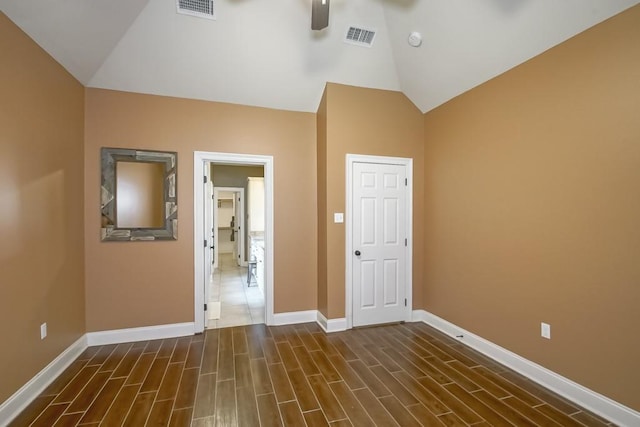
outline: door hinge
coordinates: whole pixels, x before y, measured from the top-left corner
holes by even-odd
[[[406,297],[404,301],[405,307],[407,306],[407,301]]]
[[[207,177],[205,174],[203,177],[203,182],[206,183],[207,183]]]
[[[206,249],[207,245],[207,241],[205,238],[204,242],[204,246]]]
[[[204,305],[204,311],[207,311],[208,308],[206,302]]]

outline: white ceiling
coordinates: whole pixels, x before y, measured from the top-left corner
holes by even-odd
[[[215,0],[217,21],[176,14],[175,0],[0,0],[0,9],[83,84],[93,87],[242,104],[289,110],[315,112],[326,82],[403,91],[421,111],[425,112],[535,56],[588,28],[640,2],[630,0],[331,0],[329,28],[319,32],[310,31],[311,0]],[[342,41],[349,25],[360,26],[378,31],[372,48],[353,46]],[[424,43],[418,48],[409,47],[406,39],[411,31],[421,31]]]

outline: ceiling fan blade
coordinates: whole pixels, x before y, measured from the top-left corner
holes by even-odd
[[[329,16],[329,0],[312,0],[312,9],[311,26],[312,30],[322,30],[328,26]]]

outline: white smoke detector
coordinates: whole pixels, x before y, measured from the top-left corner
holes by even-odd
[[[408,43],[413,47],[418,47],[421,45],[422,41],[422,37],[420,33],[418,32],[411,32],[408,38]]]

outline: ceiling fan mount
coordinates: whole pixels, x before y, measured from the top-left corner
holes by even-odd
[[[330,0],[312,0],[312,8],[311,25],[311,29],[318,31],[323,29],[328,26],[329,16],[329,4]]]

